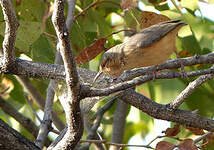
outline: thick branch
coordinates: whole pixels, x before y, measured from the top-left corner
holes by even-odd
[[[203,129],[210,131],[214,131],[214,120],[209,119],[202,117],[199,115],[190,111],[188,111],[177,109],[169,109],[171,108],[167,105],[165,105],[159,104],[148,98],[140,94],[135,92],[134,90],[128,89],[124,91],[125,92],[119,94],[118,97],[119,98],[125,102],[132,105],[141,110],[141,111],[146,113],[152,117],[159,119],[166,120],[174,122],[187,126]]]
[[[52,16],[52,20],[58,39],[58,43],[60,50],[61,55],[63,59],[65,70],[66,77],[67,91],[67,96],[66,101],[61,101],[63,107],[65,111],[67,125],[68,129],[62,140],[56,145],[54,149],[73,149],[81,138],[83,131],[83,125],[81,116],[80,105],[80,98],[79,100],[80,94],[80,87],[77,70],[76,71],[76,66],[73,52],[70,45],[69,34],[67,29],[66,26],[64,15],[64,0],[55,0],[54,7],[53,15]],[[75,2],[72,4],[75,5]]]
[[[0,138],[1,136],[0,145],[0,149],[5,150],[14,150],[12,149],[21,150],[40,150],[35,144],[27,139],[15,130],[8,126],[5,122],[0,119]]]
[[[52,64],[38,63],[33,62],[16,58],[16,59],[13,66],[10,66],[7,70],[3,70],[2,66],[0,66],[0,73],[9,74],[21,75],[34,78],[55,79],[60,80],[64,80],[65,76],[64,67],[61,65]],[[170,60],[163,64],[159,65],[158,70],[169,69],[179,68],[181,63],[182,62],[184,66],[190,66],[198,64],[213,64],[214,62],[214,53],[210,53],[205,55],[189,57],[180,59]],[[144,74],[148,72],[151,72],[155,70],[155,67],[151,66],[150,67],[146,67],[130,70],[125,72],[124,75],[115,82],[118,83],[122,81],[125,81],[130,80],[136,77]],[[92,83],[94,76],[91,76],[92,72],[88,71],[89,70],[79,68],[77,73],[81,76],[84,81],[89,81]],[[0,57],[0,63],[1,65],[3,61],[3,57]],[[97,85],[101,85],[98,87],[106,87],[106,85],[103,86],[97,82]],[[102,82],[106,79],[104,79],[100,80],[97,80]]]
[[[32,121],[32,120],[24,116],[20,113],[12,106],[0,97],[0,106],[2,110],[10,116],[14,118],[17,121],[30,133],[36,138],[38,133],[39,129]],[[46,146],[48,146],[52,143],[51,142],[50,140],[46,140]]]
[[[52,121],[52,109],[53,101],[55,93],[54,89],[53,88],[55,80],[51,80],[50,81],[47,91],[46,97],[46,101],[44,113],[43,122],[40,126],[40,131],[41,131],[37,138],[37,146],[38,144],[40,148],[42,148],[44,144],[44,140],[47,136],[50,130],[51,125]],[[75,4],[75,1],[73,0],[67,0],[68,6],[68,12],[66,22],[66,26],[68,30],[70,29],[73,22],[73,16]],[[60,54],[60,44],[59,47],[59,51],[58,51],[57,51],[55,59],[55,64],[61,64],[62,62],[62,58]]]
[[[122,100],[118,99],[118,101],[116,109],[114,113],[113,123],[112,128],[113,128],[112,133],[111,142],[114,143],[123,143],[124,130],[125,128],[127,114],[128,104],[123,102]],[[120,148],[120,147],[112,145],[111,147],[110,145],[110,150],[119,150]]]
[[[4,17],[5,23],[6,23],[5,28],[5,35],[3,43],[3,47],[4,59],[3,64],[5,68],[6,66],[5,70],[8,66],[8,65],[12,63],[15,59],[15,46],[16,32],[19,25],[18,20],[17,20],[15,12],[13,7],[12,4],[11,0],[0,0],[0,2],[2,9]]]

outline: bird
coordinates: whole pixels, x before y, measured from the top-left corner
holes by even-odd
[[[94,79],[94,83],[99,76],[103,73],[113,78],[117,78],[126,70],[143,67],[161,64],[169,59],[170,55],[177,50],[176,45],[176,39],[179,29],[187,24],[179,20],[171,20],[156,24],[144,29],[130,37],[126,41],[111,48],[102,55],[100,62],[99,71]]]

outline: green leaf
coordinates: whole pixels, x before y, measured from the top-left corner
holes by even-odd
[[[140,11],[136,10],[130,10],[130,11],[125,13],[124,19],[126,27],[130,28],[134,30],[138,29],[139,24],[137,23],[140,23],[141,13]]]
[[[181,0],[181,6],[187,8],[188,8],[192,10],[194,10],[198,9],[198,0]]]
[[[201,41],[200,39],[199,43],[202,49],[208,49],[209,51],[210,53],[212,49],[213,51],[214,47],[213,39],[209,38],[206,36],[202,36]]]
[[[49,82],[49,80],[45,79],[34,79],[30,80],[33,85],[39,92],[39,94],[40,92],[43,97],[44,99],[46,96],[46,92]]]
[[[213,90],[211,91],[204,85],[199,88],[198,88],[186,99],[186,103],[190,110],[199,110],[199,112],[198,113],[203,116],[210,117],[208,118],[213,117],[214,113],[213,111],[213,107],[212,107],[214,104],[213,98],[214,94],[213,95]],[[212,80],[210,83],[214,83]]]
[[[88,15],[89,13],[89,17],[98,25],[98,32],[100,35],[100,37],[104,37],[112,32],[111,31],[110,25],[105,19],[105,18],[96,11],[89,10]]]
[[[201,53],[201,49],[200,46],[197,41],[194,37],[193,35],[189,35],[191,36],[181,37],[177,38],[179,39],[177,45],[178,49],[185,50],[191,53],[192,54],[199,54]]]
[[[154,100],[159,103],[164,104],[166,104],[170,102],[174,99],[176,98],[179,93],[180,92],[184,89],[184,85],[180,80],[176,79],[171,79],[173,80],[156,80],[153,82],[152,83],[154,87],[155,93],[155,98]]]
[[[16,79],[14,76],[10,75],[5,75],[5,77],[9,79],[13,82],[14,86],[14,88],[10,93],[10,97],[17,102],[21,104],[23,104],[27,101],[25,101],[24,92],[23,88],[20,84]]]
[[[30,47],[40,36],[43,31],[41,29],[42,23],[38,22],[28,22],[20,21],[20,27],[18,28],[18,32],[16,40],[16,42],[15,46],[21,51],[28,52]]]
[[[44,32],[39,28],[43,25],[41,23],[37,22],[31,22],[19,21],[20,25],[18,29],[15,45],[15,47],[19,49],[20,52],[28,52],[31,45],[39,38],[41,33]],[[4,36],[5,28],[5,23],[1,23],[0,26],[0,33],[3,37]]]
[[[154,5],[157,10],[161,11],[165,10],[169,10],[169,8],[168,3],[166,3],[162,4]]]
[[[75,52],[79,52],[78,51],[84,49],[82,48],[86,47],[86,39],[84,31],[82,30],[81,23],[80,25],[78,21],[75,22],[75,24],[74,22],[70,31],[70,40],[71,38],[73,48],[76,50]]]
[[[48,40],[48,38],[44,35],[40,35],[40,36],[32,45],[30,49],[31,51],[31,57],[33,60],[33,61],[37,62],[50,63],[54,63],[55,51],[55,47],[53,45],[52,41]]]
[[[42,2],[44,1],[36,0],[22,0],[20,4],[21,5],[16,6],[16,11],[18,15],[18,19],[20,20],[27,21],[34,21],[38,22],[36,21],[42,22],[42,19],[45,12],[46,6],[47,8],[47,3]]]

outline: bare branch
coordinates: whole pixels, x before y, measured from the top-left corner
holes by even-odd
[[[69,31],[71,27],[74,20],[74,16],[73,18],[74,14],[76,0],[67,0],[68,6],[68,12],[66,22],[66,26]]]
[[[32,120],[24,116],[20,113],[11,105],[6,101],[1,98],[3,97],[0,97],[0,106],[2,110],[10,116],[14,118],[16,120],[30,133],[36,138],[38,133],[39,129],[32,121]],[[50,145],[51,141],[49,140],[47,140],[45,145],[47,146]]]
[[[44,145],[45,139],[47,138],[48,134],[52,129],[52,108],[54,95],[55,93],[53,89],[53,83],[51,83],[55,81],[51,80],[47,89],[46,102],[45,104],[44,115],[43,119],[40,125],[40,128],[39,133],[36,139],[35,144],[42,149]]]
[[[42,121],[36,112],[31,102],[28,97],[28,95],[25,91],[24,96],[27,102],[31,108],[32,112],[33,112],[40,123],[42,122]]]
[[[6,23],[5,28],[5,35],[3,43],[3,47],[4,59],[3,64],[5,68],[6,66],[5,70],[15,59],[15,46],[16,32],[19,25],[18,21],[16,17],[16,14],[12,5],[12,4],[11,0],[0,0],[0,2],[3,12],[5,23]]]
[[[197,143],[204,139],[213,134],[213,132],[208,132],[206,133],[194,140],[194,143]]]
[[[8,126],[5,122],[0,119],[0,138],[1,136],[0,145],[0,149],[5,150],[17,149],[22,150],[40,150],[35,144],[27,139],[15,130]]]
[[[87,119],[84,119],[84,123],[86,127],[86,129],[88,130],[87,134],[88,132],[87,140],[100,140],[100,138],[98,134],[97,135],[97,130],[100,125],[102,119],[105,112],[110,109],[112,105],[113,105],[115,101],[115,97],[113,97],[110,101],[97,111],[95,115],[96,116],[95,120],[94,120],[92,125],[90,125],[90,124],[87,117],[84,117]],[[89,148],[89,147],[91,143],[87,143],[89,144],[86,144],[78,148],[78,150],[90,149]],[[94,143],[96,147],[98,147],[99,150],[105,150],[104,146],[100,143]]]
[[[214,74],[208,74],[210,75],[205,75],[201,76],[192,82],[190,82],[188,86],[178,95],[176,99],[175,99],[169,104],[173,109],[177,109],[185,100],[188,96],[192,94],[195,89],[199,87],[204,83],[208,81],[213,79],[214,78]]]
[[[43,122],[40,127],[40,131],[44,131],[39,133],[42,133],[40,134],[39,134],[36,141],[37,141],[37,145],[41,148],[43,147],[44,143],[45,140],[44,140],[47,136],[51,128],[52,118],[52,109],[53,101],[55,93],[54,89],[54,80],[51,80],[50,82],[47,90],[46,101],[44,113]],[[75,1],[73,0],[67,0],[68,6],[68,12],[66,22],[66,26],[68,30],[70,29],[73,22],[73,15],[75,7]],[[56,54],[55,60],[55,64],[61,64],[62,62],[62,58],[59,51],[61,50],[58,50]],[[60,48],[60,44],[58,47],[59,41],[57,44],[57,48],[61,49]]]
[[[7,70],[3,70],[2,66],[0,66],[0,73],[9,74],[21,75],[34,78],[55,79],[60,80],[64,80],[65,78],[65,74],[64,67],[60,65],[53,64],[37,63],[29,61],[16,58],[16,59],[13,66],[10,66]],[[214,62],[214,53],[209,53],[209,54],[184,58],[180,59],[170,60],[165,63],[162,64],[157,67],[158,70],[171,69],[179,68],[181,66],[180,64],[181,60],[184,66],[190,66],[198,64],[213,64]],[[146,67],[125,71],[123,75],[114,82],[118,83],[129,80],[147,73],[150,72],[154,71],[155,67],[153,66],[148,66],[150,67]],[[94,72],[84,69],[80,68],[79,67],[78,72],[86,82],[87,84],[88,82],[92,83],[94,76],[91,76],[91,74],[95,74]],[[102,84],[104,79],[100,80],[98,80],[97,85],[101,85],[98,87],[106,87],[106,83],[104,86]],[[0,57],[0,62],[2,65],[3,59],[3,57]],[[90,76],[91,77],[87,77],[86,74]],[[108,85],[109,86],[110,82]]]
[[[27,91],[31,96],[34,101],[41,110],[44,110],[45,106],[45,101],[42,96],[38,91],[31,83],[28,78],[27,78],[20,76],[16,76],[16,78],[20,83]],[[57,112],[52,111],[53,121],[56,126],[59,130],[63,130],[65,126],[64,126],[63,122],[59,119],[56,113]]]
[[[202,117],[201,116],[190,111],[188,111],[177,109],[169,109],[171,108],[167,105],[165,105],[159,104],[148,98],[138,93],[131,89],[128,89],[118,94],[118,98],[119,98],[125,102],[139,109],[143,112],[148,114],[149,115],[154,118],[159,119],[175,122],[183,125],[197,128],[204,129],[210,131],[214,131],[214,120],[209,119]]]
[[[162,64],[158,65],[158,67],[154,66],[153,66],[138,68],[126,71],[122,74],[120,78],[118,78],[117,82],[125,81],[130,80],[137,77],[141,76],[149,72],[151,72],[155,70],[172,69],[180,68],[182,63],[183,66],[190,66],[198,64],[204,64],[204,62],[205,60],[207,64],[213,64],[213,60],[211,59],[214,59],[214,53],[208,53],[210,54],[202,55],[197,55],[190,57],[182,58],[171,60],[169,60]]]
[[[83,131],[83,125],[81,116],[80,105],[80,98],[79,100],[80,94],[80,86],[74,58],[74,55],[70,45],[69,36],[68,29],[67,31],[64,15],[64,0],[55,0],[54,7],[54,9],[52,17],[52,21],[58,38],[58,42],[60,50],[61,55],[63,59],[65,70],[66,77],[67,91],[67,96],[66,101],[60,101],[65,111],[67,125],[68,127],[67,131],[63,138],[53,149],[73,149],[81,138]],[[75,2],[72,4],[75,5]],[[48,148],[51,149],[53,148]]]
[[[86,97],[101,96],[106,96],[110,94],[124,90],[130,88],[134,87],[134,86],[142,84],[149,81],[153,80],[154,78],[153,74],[148,74],[141,77],[139,77],[130,81],[126,81],[122,83],[119,83],[115,85],[113,85],[109,87],[101,89],[89,89],[84,92],[86,96]],[[158,73],[157,73],[155,78],[158,79],[168,79],[179,78],[183,78],[183,73],[181,72],[176,72],[168,71],[170,72]],[[210,68],[208,69],[201,70],[188,72],[186,74],[187,77],[192,77],[205,74],[212,74],[214,73],[214,69],[213,68]],[[85,88],[87,89],[87,87]]]
[[[118,99],[118,101],[116,109],[114,113],[113,123],[112,128],[113,128],[112,133],[111,142],[114,143],[121,143],[123,142],[124,128],[125,130],[126,118],[127,114],[128,104],[123,102],[123,101]],[[118,146],[112,145],[110,148],[110,150],[117,150],[118,148]]]
[[[81,140],[81,142],[97,143],[102,143],[108,145],[113,145],[117,147],[118,147],[118,149],[122,148],[123,147],[142,147],[150,149],[155,149],[150,146],[146,145],[136,145],[122,144],[116,143],[108,142],[105,140]]]

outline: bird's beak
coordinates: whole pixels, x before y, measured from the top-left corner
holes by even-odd
[[[93,85],[99,77],[103,74],[102,70],[100,70],[95,77],[92,84]]]

